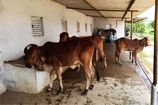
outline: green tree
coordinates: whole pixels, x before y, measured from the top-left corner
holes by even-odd
[[[145,25],[144,21],[140,21],[142,22],[137,22],[133,24],[133,32],[136,33],[142,33],[140,34],[145,33]]]
[[[154,29],[154,21],[150,21],[148,24],[149,27]]]
[[[154,21],[150,21],[147,25],[148,28],[147,31],[150,35],[153,35],[154,33]]]
[[[145,33],[145,25],[144,21],[139,22],[133,23],[133,32],[136,33],[142,33],[140,34]],[[131,31],[131,27],[130,23],[127,23],[126,26],[126,30]]]

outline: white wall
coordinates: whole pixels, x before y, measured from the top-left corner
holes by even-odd
[[[98,28],[109,29],[110,28],[110,24],[111,24],[111,28],[114,28],[117,32],[117,38],[124,37],[124,21],[122,21],[119,19],[110,19],[98,18],[94,18],[94,30],[96,33],[97,29]]]
[[[36,43],[40,45],[49,40],[50,41],[58,41],[59,39],[59,35],[62,31],[62,19],[67,20],[68,28],[68,32],[72,35],[91,35],[90,24],[93,24],[93,18],[85,16],[85,15],[79,12],[69,9],[67,9],[63,6],[59,4],[49,0],[0,0],[0,51],[2,51],[2,53],[4,60],[8,60],[17,58],[23,54],[23,50],[26,45],[32,43]],[[31,21],[31,16],[39,16],[43,17],[44,21],[44,30],[45,34],[44,36],[34,37],[32,36]],[[79,29],[81,29],[79,33],[77,33],[77,29],[76,25],[79,20],[81,28]],[[89,31],[85,32],[85,23],[89,24],[88,25],[88,30]]]
[[[90,35],[92,34],[90,25],[92,24],[95,28],[96,29],[97,27],[101,28],[101,27],[105,28],[106,25],[112,24],[112,28],[113,28],[117,29],[117,33],[119,36],[124,35],[124,26],[123,21],[119,22],[118,23],[116,28],[116,21],[114,20],[107,20],[99,18],[94,20],[94,25],[93,22],[93,18],[86,16],[83,14],[79,12],[75,11],[71,9],[67,9],[63,6],[59,4],[49,0],[0,0],[0,52],[2,52],[2,58],[0,58],[0,63],[2,59],[6,60],[10,60],[18,58],[22,56],[23,54],[23,50],[25,46],[31,43],[35,43],[41,46],[44,42],[49,41],[53,41],[58,42],[59,40],[59,35],[62,31],[62,20],[66,20],[67,21],[68,29],[70,36],[75,35]],[[49,80],[48,75],[47,73],[39,72],[35,71],[31,69],[17,67],[7,64],[4,65],[4,70],[0,70],[0,79],[4,84],[4,86],[8,89],[9,89],[22,92],[33,93],[37,93],[41,91],[46,85],[48,85]],[[31,16],[38,16],[43,17],[44,23],[44,30],[45,36],[33,37],[32,33],[31,24]],[[80,22],[80,32],[77,33],[77,22]],[[86,33],[85,30],[85,23],[87,23],[87,27],[88,31]]]

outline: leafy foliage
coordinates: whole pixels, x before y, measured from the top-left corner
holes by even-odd
[[[143,22],[136,22],[135,24],[134,22],[133,28],[133,32],[136,33],[144,33],[145,31],[145,23]]]
[[[140,22],[137,22],[133,24],[133,32],[136,33],[145,33],[145,25],[144,21]],[[130,26],[131,27],[130,23],[127,23],[126,28],[126,30],[130,31],[131,30]]]

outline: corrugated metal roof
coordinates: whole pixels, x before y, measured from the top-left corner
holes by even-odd
[[[132,1],[134,1],[133,5],[131,7],[127,13],[125,17],[126,18],[130,18],[130,11],[134,11],[133,16],[134,18],[149,8],[154,5],[155,0],[52,0],[53,1],[57,2],[61,4],[70,9],[74,9],[85,14],[85,15],[95,17],[96,17],[113,18],[115,18],[113,17],[122,18],[125,12],[129,6],[131,2]]]

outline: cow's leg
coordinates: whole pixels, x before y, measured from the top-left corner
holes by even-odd
[[[49,86],[47,90],[47,91],[51,91],[53,87],[53,82],[57,77],[55,73],[55,71],[53,71],[53,72],[50,76],[50,81]]]
[[[118,52],[118,63],[120,66],[121,64],[122,66],[120,57],[122,50],[123,52],[123,49],[119,49]]]
[[[100,61],[104,63],[104,68],[108,67],[107,66],[106,57],[105,55],[101,55],[99,59],[100,59]],[[96,61],[97,61],[97,60],[96,59]]]
[[[49,73],[50,78],[49,85],[46,91],[46,92],[50,92],[52,89],[53,84],[52,79],[53,81],[55,77],[56,79],[56,76],[53,70],[52,66],[45,64],[42,66],[46,69],[44,70]]]
[[[132,61],[130,62],[134,63],[134,52],[132,52]]]
[[[135,63],[137,66],[136,56],[136,52],[134,50],[132,53],[132,63]]]
[[[91,82],[89,88],[89,89],[93,89],[94,85],[95,77],[95,73],[94,72],[95,70],[93,65],[90,66],[91,76]]]
[[[63,88],[62,79],[61,70],[59,69],[62,69],[58,67],[54,67],[55,73],[56,71],[57,78],[59,82],[59,92],[63,93],[61,92],[63,92]]]
[[[135,64],[138,65],[137,60],[137,54],[135,54]]]
[[[105,69],[107,66],[106,56],[104,54],[103,59]]]
[[[134,57],[134,59],[133,63],[134,61],[137,66],[137,55],[136,51],[133,51],[132,54],[133,59]]]
[[[84,92],[80,95],[87,95],[90,84],[91,79],[91,75],[90,66],[86,64],[87,65],[83,65],[84,71],[85,71],[86,81],[86,86]]]
[[[100,59],[101,63],[103,61],[104,62],[104,66],[106,69],[107,65],[106,58],[104,51],[104,46],[102,41],[98,42],[100,43],[97,43],[96,47],[96,51],[94,52],[95,54],[96,60]]]
[[[119,53],[115,52],[115,61],[117,65],[118,63],[118,54]]]
[[[50,92],[51,91],[53,86],[52,75],[50,75],[50,80],[49,85],[47,89],[47,92]]]
[[[120,64],[121,66],[120,57],[121,52],[120,48],[119,48],[116,46],[117,47],[115,51],[115,58],[116,64]]]
[[[115,54],[115,58],[116,64],[117,64],[121,65],[120,58],[120,54],[121,52],[120,51],[116,51]]]

